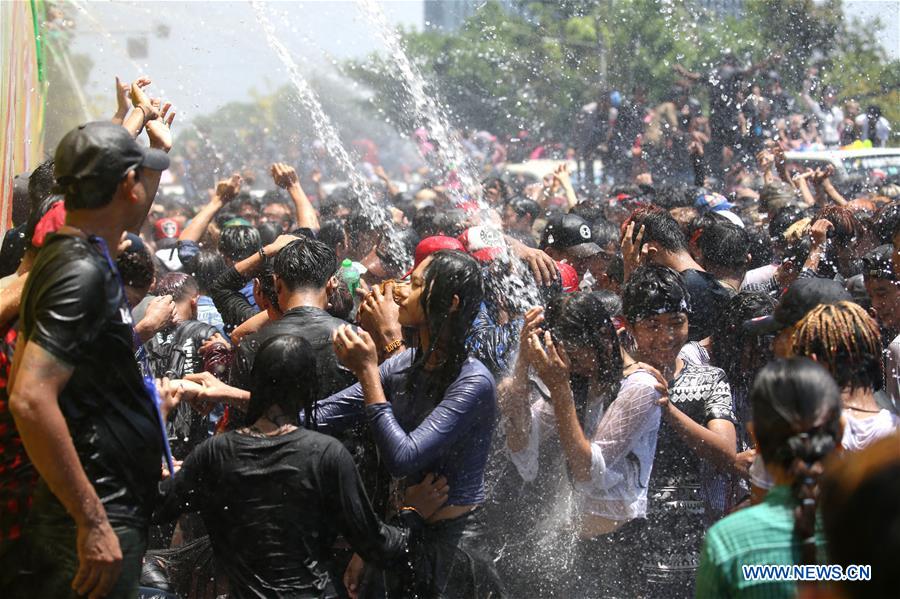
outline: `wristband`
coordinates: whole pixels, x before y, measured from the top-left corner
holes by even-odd
[[[265,263],[267,258],[263,247],[259,247],[259,254],[261,259],[263,263]]]
[[[389,343],[384,346],[383,351],[384,354],[390,354],[404,344],[402,339],[397,339]]]

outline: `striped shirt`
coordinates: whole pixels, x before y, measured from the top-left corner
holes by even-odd
[[[779,485],[772,488],[759,505],[741,510],[716,523],[707,532],[702,552],[696,584],[696,598],[731,597],[745,599],[793,599],[798,591],[794,581],[746,580],[741,567],[745,565],[786,565],[799,564],[801,559],[800,545],[794,537],[794,520],[793,509],[795,505],[790,486]],[[819,520],[816,535],[820,563],[824,563],[825,537]]]

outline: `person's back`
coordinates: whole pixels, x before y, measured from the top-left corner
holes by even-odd
[[[268,323],[257,332],[245,338],[241,343],[237,357],[236,382],[237,386],[243,386],[244,373],[249,373],[259,347],[269,339],[279,335],[289,334],[298,336],[306,340],[311,346],[316,358],[316,366],[319,378],[319,399],[324,398],[353,384],[356,380],[351,372],[339,365],[333,350],[332,339],[334,331],[346,322],[333,317],[324,310],[309,306],[303,306],[286,311],[281,319]]]
[[[269,437],[232,431],[209,439],[194,450],[181,469],[195,491],[190,497],[190,507],[200,512],[210,536],[217,560],[230,579],[230,591],[236,597],[272,596],[277,593],[288,593],[292,596],[320,596],[323,582],[336,575],[328,553],[338,532],[351,535],[343,515],[359,512],[360,506],[346,503],[344,487],[358,483],[350,454],[336,439],[301,428],[288,433]],[[380,524],[374,517],[364,523],[377,536]],[[177,491],[170,499],[184,499]],[[357,535],[353,541],[364,537]]]
[[[796,596],[796,582],[791,580],[758,579],[753,581],[744,570],[744,566],[761,565],[792,565],[801,563],[801,542],[794,537],[794,511],[796,503],[789,485],[777,485],[768,492],[762,503],[739,511],[714,524],[707,532],[704,549],[701,559],[715,565],[715,570],[702,568],[698,574],[696,589],[696,597],[738,597],[750,599],[756,597],[770,599],[781,597],[792,598]],[[819,522],[817,522],[815,539],[820,561],[824,563],[825,538]]]

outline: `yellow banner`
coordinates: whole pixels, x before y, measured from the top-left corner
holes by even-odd
[[[0,1],[0,31],[2,66],[2,79],[0,87],[0,115],[3,125],[3,133],[0,139],[0,195],[0,234],[4,233],[11,225],[13,178],[17,174],[32,170],[39,164],[43,156],[43,136],[45,81],[43,76],[39,34],[40,14],[40,5],[33,0]]]

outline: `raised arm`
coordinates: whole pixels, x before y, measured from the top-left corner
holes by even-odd
[[[210,193],[208,203],[200,209],[191,221],[187,225],[179,237],[179,241],[188,241],[199,242],[217,213],[224,205],[235,197],[240,191],[242,180],[239,174],[235,173],[228,179],[218,182],[214,191]]]
[[[487,395],[494,393],[493,380],[485,375],[474,375],[455,381],[446,391],[442,400],[414,431],[408,433],[400,426],[385,395],[377,362],[377,350],[370,336],[364,331],[356,332],[346,325],[339,328],[335,336],[335,351],[340,361],[358,377],[372,432],[390,473],[396,477],[407,476],[420,471],[457,440],[479,417],[494,417],[482,414]]]
[[[302,188],[295,169],[284,163],[274,163],[271,168],[271,174],[275,184],[286,190],[294,203],[297,215],[297,226],[315,231],[319,231],[319,223],[317,213]]]

